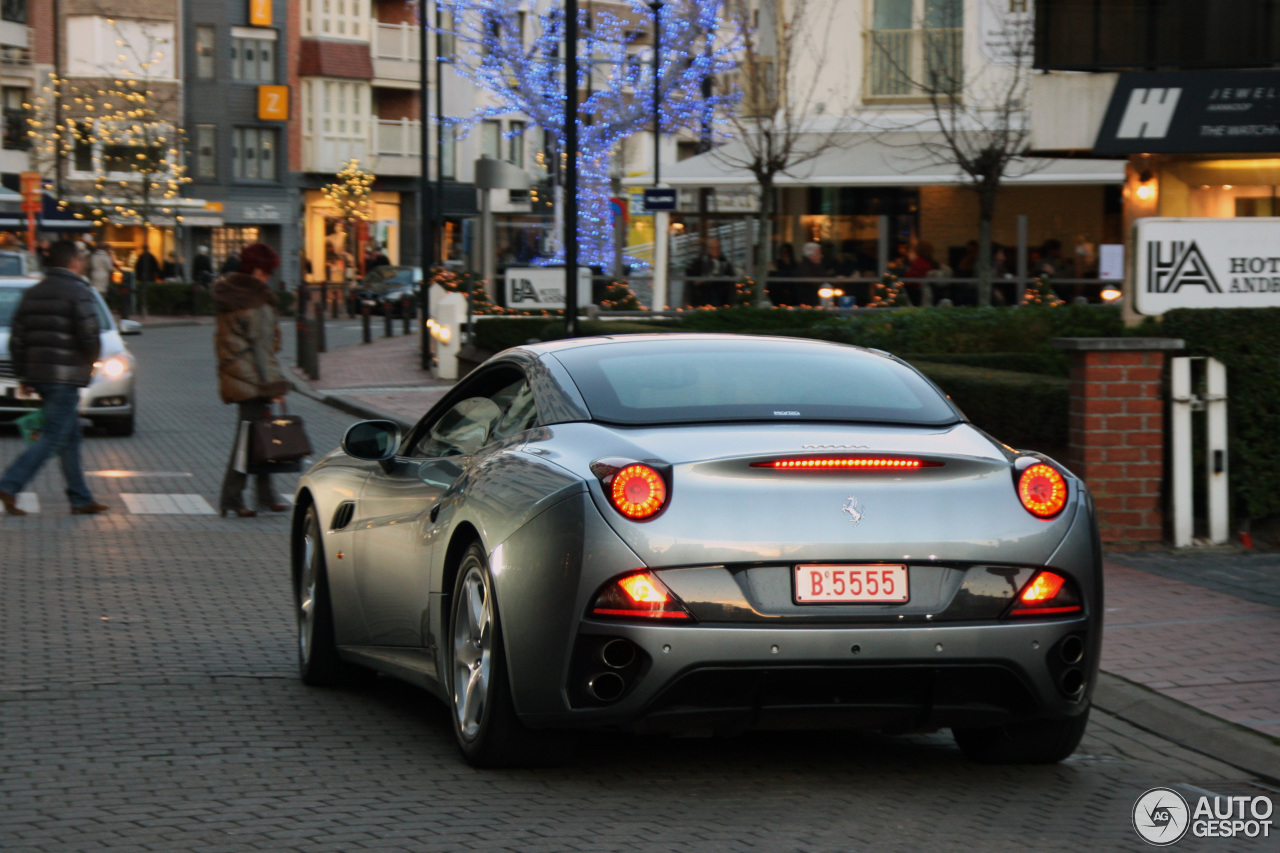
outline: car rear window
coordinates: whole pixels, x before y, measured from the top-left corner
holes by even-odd
[[[0,276],[22,276],[27,274],[22,258],[19,256],[9,254],[7,255],[0,255]]]
[[[10,327],[13,314],[22,298],[23,288],[0,287],[0,327]]]
[[[961,420],[960,414],[933,386],[909,368],[883,356],[850,347],[760,340],[670,340],[611,343],[565,350],[556,353],[581,392],[594,420],[626,425],[720,421],[801,420],[881,422],[939,426]]]

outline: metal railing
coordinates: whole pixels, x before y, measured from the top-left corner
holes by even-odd
[[[379,156],[419,157],[421,153],[421,120],[402,118],[389,120],[379,119],[374,123],[374,149]]]

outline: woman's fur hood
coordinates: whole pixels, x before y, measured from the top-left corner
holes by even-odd
[[[216,310],[220,312],[229,312],[255,309],[264,305],[276,306],[277,302],[276,296],[266,283],[249,274],[236,272],[223,275],[214,283],[213,294]]]

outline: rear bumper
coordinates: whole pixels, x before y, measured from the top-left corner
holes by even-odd
[[[527,716],[524,721],[534,727],[600,727],[647,731],[692,731],[729,732],[755,728],[885,728],[907,731],[953,726],[991,726],[1023,719],[1072,717],[1086,710],[1096,674],[1096,648],[1101,636],[1087,617],[1030,622],[888,627],[796,627],[780,628],[583,623],[568,686],[569,706],[563,713]],[[604,638],[625,638],[637,647],[636,663],[620,672],[626,684],[622,698],[603,707],[594,707],[585,683],[609,669],[593,651]],[[1078,659],[1063,661],[1063,640],[1077,636],[1084,644]]]

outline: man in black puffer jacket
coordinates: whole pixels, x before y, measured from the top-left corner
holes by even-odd
[[[84,265],[73,242],[62,240],[51,246],[44,280],[25,291],[11,321],[10,352],[19,381],[41,395],[44,422],[39,439],[23,451],[0,478],[0,503],[10,515],[25,515],[25,511],[16,506],[16,496],[51,455],[59,452],[73,514],[95,514],[108,510],[105,505],[95,502],[85,480],[80,453],[80,427],[77,412],[80,388],[88,385],[100,353],[100,330],[96,303],[88,281],[81,275]]]

